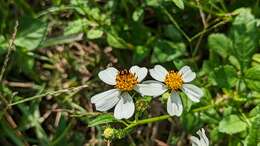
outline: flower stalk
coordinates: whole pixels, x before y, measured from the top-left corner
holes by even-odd
[[[171,118],[171,116],[169,115],[162,115],[164,116],[160,116],[146,119],[137,121],[133,123],[132,123],[125,128],[125,130],[128,130],[132,128],[137,126],[146,124],[155,122],[165,120]]]

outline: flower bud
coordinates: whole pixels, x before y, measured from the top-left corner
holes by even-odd
[[[136,104],[136,111],[141,112],[145,111],[148,107],[148,103],[150,103],[145,100],[141,99],[140,99],[138,100],[137,100],[135,104]]]
[[[171,95],[169,92],[165,92],[161,97],[161,101],[165,103],[166,103],[168,99]]]
[[[112,138],[114,133],[114,129],[113,129],[109,127],[105,129],[103,133],[104,137],[107,139],[111,139]]]

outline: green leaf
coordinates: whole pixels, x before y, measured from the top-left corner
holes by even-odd
[[[260,115],[259,113],[252,123],[252,126],[250,127],[248,136],[246,138],[245,142],[245,146],[255,146],[259,143],[260,139],[260,132],[259,134],[260,128]]]
[[[144,46],[136,46],[134,49],[133,62],[134,64],[139,63],[144,60],[144,58],[148,56],[149,54],[149,48],[148,48]]]
[[[87,36],[89,39],[96,39],[102,37],[103,33],[103,31],[98,29],[92,29],[88,31]]]
[[[133,13],[132,18],[134,21],[138,21],[141,20],[141,16],[142,17],[144,12],[143,8],[140,8],[140,7],[136,9]]]
[[[255,53],[252,58],[253,62],[252,61],[252,66],[259,66],[260,68],[260,53]]]
[[[245,80],[247,85],[250,89],[255,90],[260,92],[260,67],[258,66],[254,66],[256,67],[253,67],[247,70],[245,74]]]
[[[45,38],[47,29],[47,24],[43,22],[38,19],[34,19],[25,17],[19,26],[15,42],[16,45],[27,49],[28,50],[33,50],[37,48]]]
[[[175,4],[175,5],[181,9],[184,9],[184,5],[183,0],[172,0]]]
[[[234,86],[238,78],[237,77],[237,73],[234,67],[230,65],[227,65],[223,66],[219,66],[219,67],[214,69],[213,76],[213,77],[216,82],[218,86],[218,87],[223,88],[228,88],[228,89]]]
[[[69,35],[77,33],[83,32],[84,29],[87,29],[87,26],[90,22],[86,19],[79,19],[72,21],[68,23],[68,26],[64,28],[64,35]]]
[[[107,41],[109,45],[115,48],[122,48],[120,49],[128,48],[127,43],[117,35],[113,33],[114,34],[110,33],[107,33]]]
[[[94,120],[89,121],[88,126],[91,127],[96,126],[102,124],[111,123],[112,122],[116,122],[117,121],[114,117],[113,115],[108,114],[105,114],[98,116],[93,119]]]
[[[224,58],[226,58],[227,57],[229,52],[232,47],[232,41],[226,36],[223,34],[217,33],[215,34],[211,34],[208,39],[209,48],[213,50],[216,54],[217,53]]]
[[[252,117],[257,116],[260,112],[260,104],[256,105],[249,113],[249,116]]]
[[[4,54],[6,52],[8,45],[8,44],[4,37],[2,36],[0,36],[0,55]]]
[[[155,7],[160,6],[161,2],[160,4],[161,0],[145,0],[145,2],[148,6],[152,6]]]
[[[240,119],[239,116],[235,115],[231,115],[224,118],[224,119],[220,121],[218,128],[220,132],[229,134],[233,134],[241,132],[245,130],[246,130],[247,126],[247,124]]]
[[[236,12],[239,14],[235,19],[233,23],[231,28],[230,35],[229,35],[233,42],[233,47],[231,51],[232,51],[233,55],[237,58],[240,63],[242,71],[243,70],[245,70],[251,61],[252,56],[255,52],[257,47],[259,35],[259,30],[257,27],[257,22],[253,15],[251,13],[250,9],[238,9]]]
[[[82,40],[83,34],[84,33],[79,33],[81,34],[76,34],[70,35],[60,36],[52,38],[47,39],[44,43],[41,44],[40,47],[47,47],[61,44],[65,44],[70,43],[76,41]]]
[[[177,58],[181,56],[185,53],[186,47],[184,43],[177,43],[164,40],[158,40],[155,44],[154,49],[151,60],[152,63],[162,63],[172,61]]]

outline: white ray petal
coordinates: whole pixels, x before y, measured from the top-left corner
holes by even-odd
[[[191,68],[189,66],[185,66],[183,67],[182,67],[178,73],[182,75],[182,78],[185,83],[190,82],[196,78],[196,73],[194,72],[192,72]]]
[[[199,102],[201,97],[203,96],[203,92],[202,89],[194,85],[190,84],[183,84],[182,89],[185,94],[193,101],[195,102]]]
[[[183,107],[181,99],[178,93],[176,92],[172,92],[170,97],[168,98],[167,105],[167,113],[168,111],[169,115],[174,116],[174,115],[179,116],[181,115],[183,111]]]
[[[154,79],[159,81],[164,82],[165,78],[168,73],[168,72],[165,68],[160,65],[155,65],[154,68],[150,69],[149,70],[150,74]]]
[[[123,93],[122,93],[121,97],[115,108],[114,113],[114,117],[117,119],[124,119],[122,118],[126,119],[130,118],[134,113],[135,109],[135,105],[134,105],[132,97],[126,92],[125,92]]]
[[[101,111],[106,111],[110,109],[115,106],[115,104],[119,101],[119,97],[121,92],[117,89],[112,89],[95,95],[92,97],[91,98],[91,103],[95,104],[96,110]]]
[[[141,84],[137,84],[134,89],[135,91],[139,92],[142,96],[146,95],[147,96],[151,96],[156,97],[161,95],[169,89],[162,83],[157,81],[149,82],[146,81]]]
[[[106,83],[110,85],[115,85],[116,83],[116,75],[118,74],[118,70],[117,69],[113,67],[110,67],[104,70],[100,71],[98,75],[101,80]]]
[[[202,128],[201,130],[197,131],[198,136],[199,134],[201,144],[204,146],[208,146],[209,145],[209,141],[205,133],[205,130]]]
[[[130,69],[130,72],[137,75],[137,78],[138,82],[141,82],[146,76],[148,72],[147,68],[143,67],[141,67],[134,65],[136,66],[132,66]]]
[[[197,137],[193,136],[190,137],[190,138],[192,145],[193,146],[202,146],[199,139]]]

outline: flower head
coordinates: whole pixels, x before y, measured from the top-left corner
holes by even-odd
[[[202,127],[202,129],[196,132],[199,136],[199,138],[195,137],[196,136],[191,136],[190,138],[192,145],[193,146],[209,146],[209,141],[205,133],[205,131]]]
[[[114,107],[115,105],[114,114],[115,118],[119,119],[123,119],[123,118],[127,119],[131,117],[134,113],[135,109],[135,107],[132,96],[128,92],[134,90],[136,91],[143,95],[147,95],[146,94],[139,90],[139,86],[143,86],[140,82],[146,77],[148,71],[145,67],[132,66],[129,70],[125,70],[119,71],[113,67],[110,67],[98,73],[99,78],[104,82],[115,87],[115,89],[113,89],[97,94],[92,97],[91,98],[91,103],[94,103],[97,110],[100,111],[106,111]]]
[[[131,72],[127,70],[122,70],[124,71],[120,71],[116,76],[116,83],[115,87],[118,89],[122,90],[123,91],[129,91],[133,90],[133,89],[138,83],[138,79],[137,81],[138,77],[134,74],[136,73],[131,73]]]
[[[190,68],[189,66],[185,66],[180,69],[180,71],[168,71],[163,67],[160,65],[155,65],[155,67],[149,70],[150,74],[156,81],[150,81],[146,82],[147,86],[151,89],[145,88],[146,87],[141,88],[143,93],[150,92],[150,93],[154,93],[154,96],[158,96],[162,94],[167,91],[167,90],[171,92],[171,96],[168,98],[167,103],[167,111],[170,115],[174,116],[172,115],[180,116],[183,110],[183,107],[181,99],[178,92],[183,91],[192,101],[197,102],[199,102],[201,97],[203,96],[203,94],[202,90],[198,87],[194,85],[189,83],[190,82],[195,79],[196,75]]]

